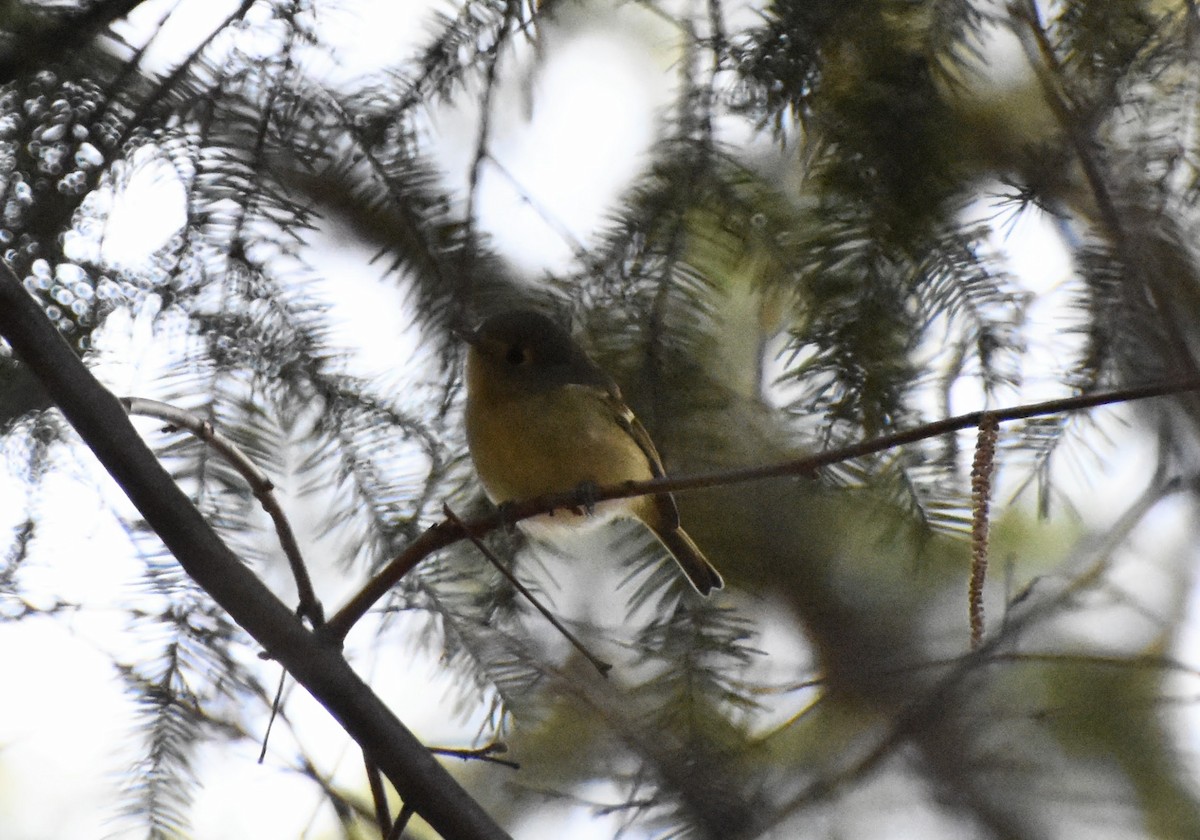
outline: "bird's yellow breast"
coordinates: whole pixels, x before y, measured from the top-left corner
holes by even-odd
[[[557,492],[570,492],[586,481],[601,486],[651,478],[653,474],[646,454],[621,424],[610,398],[600,390],[585,385],[567,385],[544,391],[512,393],[481,380],[475,365],[469,364],[466,430],[472,457],[484,488],[494,502],[515,501]]]

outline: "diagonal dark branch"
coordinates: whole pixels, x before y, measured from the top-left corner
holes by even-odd
[[[338,650],[308,631],[217,536],[136,433],[118,399],[98,383],[26,291],[8,263],[0,262],[0,333],[39,380],[58,407],[185,570],[224,610],[296,678],[370,755],[409,805],[446,838],[497,840],[508,836],[351,669]]]

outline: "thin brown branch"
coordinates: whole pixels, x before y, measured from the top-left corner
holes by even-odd
[[[287,674],[286,669],[281,669],[280,677],[271,706],[271,711],[261,743],[261,747],[257,762],[260,766],[264,762],[268,747],[270,737],[276,720],[280,713]]]
[[[363,754],[365,771],[374,806],[375,818],[382,840],[386,840],[391,836],[393,824],[390,813],[386,790],[380,770],[365,750]]]
[[[399,840],[412,816],[416,812],[407,803],[403,804],[395,822],[386,840]]]
[[[1000,423],[1200,390],[1200,377],[1052,400],[1002,409],[971,412],[831,450],[779,463],[704,473],[691,476],[661,478],[591,489],[585,501],[576,492],[558,493],[507,505],[504,510],[459,523],[447,520],[430,526],[375,576],[320,630],[335,642],[343,639],[351,627],[410,570],[431,553],[469,536],[481,537],[493,529],[561,508],[579,507],[586,501],[594,502],[665,492],[680,492],[790,476],[810,476],[823,467],[978,426],[984,417],[993,417]]]
[[[253,494],[271,518],[295,580],[298,600],[297,615],[308,619],[315,628],[324,623],[323,607],[317,598],[293,529],[274,491],[274,483],[258,466],[229,439],[217,431],[213,424],[187,411],[163,402],[135,397],[123,397],[119,399],[128,414],[153,417],[187,430],[226,460],[246,481]]]
[[[507,752],[507,745],[503,743],[494,741],[481,747],[468,749],[458,748],[430,747],[430,751],[435,754],[467,760],[477,760],[501,765],[515,770],[520,769],[520,763],[507,759],[499,758],[498,755]]]

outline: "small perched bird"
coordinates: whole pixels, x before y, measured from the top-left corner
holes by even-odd
[[[466,429],[470,451],[485,492],[494,503],[524,500],[551,493],[569,492],[581,487],[613,485],[665,476],[661,460],[648,434],[622,399],[617,385],[592,362],[566,331],[538,312],[519,310],[491,316],[478,329],[462,334],[470,345],[466,367],[467,390]],[[681,527],[676,503],[669,493],[600,502],[593,512],[597,521],[631,517],[645,524],[673,557],[697,591],[704,595],[723,587],[723,579]]]

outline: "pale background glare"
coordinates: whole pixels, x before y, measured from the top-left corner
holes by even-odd
[[[85,451],[76,461],[66,457],[39,497],[27,499],[19,480],[0,474],[0,528],[16,523],[30,510],[43,518],[36,554],[41,562],[22,565],[23,586],[83,607],[69,617],[0,623],[0,835],[7,840],[87,840],[143,836],[138,822],[118,819],[119,786],[142,749],[131,703],[109,663],[134,659],[125,609],[139,565],[127,535],[112,522],[111,509],[128,510],[128,505]],[[500,253],[531,278],[568,269],[578,243],[589,243],[622,190],[643,167],[661,115],[673,96],[679,34],[660,20],[623,6],[603,13],[586,32],[547,40],[541,66],[529,66],[530,85],[517,79],[499,93],[489,147],[503,169],[484,165],[476,219]],[[194,771],[202,783],[191,817],[196,839],[331,837],[337,823],[306,778],[281,771],[293,753],[290,730],[277,727],[264,765],[258,765],[256,744],[213,742]],[[348,320],[337,340],[359,348],[357,372],[377,375],[393,370],[419,349],[403,312],[404,290],[384,280],[385,264],[363,273],[370,249],[330,228],[313,235],[308,256],[320,279],[322,293]],[[119,187],[92,198],[110,212],[99,254],[110,265],[134,270],[181,229],[185,190],[172,169],[149,155],[123,163]],[[465,720],[445,713],[454,682],[435,657],[413,654],[402,661],[382,661],[354,645],[370,634],[360,629],[349,640],[350,659],[408,726],[429,743],[464,745],[480,727],[479,713]],[[1031,212],[998,232],[993,245],[1028,289],[1049,293],[1031,314],[1026,339],[1051,372],[1058,357],[1072,268],[1054,223]],[[422,37],[420,9],[443,8],[437,2],[388,4],[359,0],[321,18],[322,36],[354,45],[341,66],[322,68],[334,80],[355,78],[403,56]],[[165,326],[154,327],[154,305],[114,314],[96,339],[101,358],[95,372],[116,394],[146,395],[164,363]],[[1077,513],[1093,525],[1111,520],[1154,462],[1150,450],[1133,447],[1103,455],[1110,468],[1067,477],[1067,492],[1088,500]],[[336,782],[363,790],[361,756],[330,717],[302,690],[292,687],[286,708],[307,749],[322,755],[339,755]],[[621,824],[582,806],[556,805],[531,815],[514,830],[520,840],[612,838]],[[476,151],[478,112],[441,109],[431,115],[429,130],[437,140],[445,171],[465,180]],[[153,57],[168,66],[180,45],[215,27],[237,4],[192,1],[171,15]],[[336,608],[357,583],[314,560],[312,571],[326,609]],[[1150,535],[1171,534],[1185,504],[1156,510],[1134,537],[1141,558]],[[1138,580],[1124,581],[1153,604],[1172,597],[1170,575],[1146,574],[1141,562]],[[864,831],[877,838],[919,837],[919,820],[908,820],[901,831],[864,812]],[[1062,396],[1052,377],[1032,371],[1023,401]],[[171,7],[154,3],[140,8],[126,34],[149,31]],[[956,412],[978,408],[978,393],[956,393]],[[995,215],[994,197],[982,196],[971,214]],[[1200,630],[1194,622],[1182,635],[1191,647],[1200,643]],[[381,5],[396,8],[393,25],[379,25]],[[618,793],[596,787],[595,801],[611,801]],[[264,665],[263,681],[272,685],[278,673]]]

